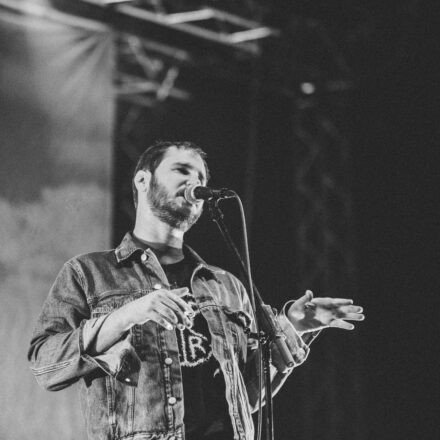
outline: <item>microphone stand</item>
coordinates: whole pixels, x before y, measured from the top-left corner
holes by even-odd
[[[228,247],[235,256],[239,263],[239,267],[242,274],[248,282],[251,282],[255,295],[254,313],[259,334],[250,334],[258,339],[262,348],[263,370],[265,381],[265,387],[266,407],[265,412],[266,440],[274,440],[273,417],[272,391],[270,374],[271,352],[271,346],[276,345],[287,369],[292,368],[294,364],[293,358],[286,344],[284,335],[278,322],[271,306],[264,303],[260,294],[253,281],[249,279],[248,271],[224,221],[224,215],[218,205],[218,200],[210,200],[207,202],[211,218],[217,225]]]

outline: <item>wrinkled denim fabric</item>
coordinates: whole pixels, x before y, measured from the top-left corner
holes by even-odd
[[[141,325],[136,325],[106,352],[94,356],[90,349],[106,317],[116,309],[159,288],[170,288],[167,279],[154,253],[149,249],[144,251],[135,245],[131,233],[127,233],[119,247],[113,250],[91,253],[72,258],[63,266],[44,304],[32,338],[28,356],[36,379],[41,386],[52,391],[60,390],[80,380],[80,394],[89,440],[129,439],[134,440],[183,440],[185,436],[183,420],[184,400],[176,334],[151,321]],[[191,277],[191,288],[202,314],[207,321],[211,337],[213,354],[219,363],[225,379],[225,392],[236,440],[254,440],[254,430],[251,413],[258,409],[259,381],[257,376],[256,355],[258,348],[248,336],[247,325],[254,332],[253,314],[247,294],[241,282],[231,274],[206,263],[190,248],[185,248],[198,263]],[[307,358],[309,348],[282,311],[278,318],[297,367]],[[291,372],[282,365],[272,366],[272,387],[275,393]],[[273,359],[279,359],[274,352]]]

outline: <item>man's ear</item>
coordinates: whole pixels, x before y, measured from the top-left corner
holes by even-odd
[[[146,192],[149,186],[149,185],[151,178],[151,172],[147,170],[139,170],[136,174],[134,178],[134,183],[136,188],[138,192]]]

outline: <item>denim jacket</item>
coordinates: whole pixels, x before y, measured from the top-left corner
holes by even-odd
[[[113,250],[86,254],[71,259],[63,266],[44,304],[33,335],[28,356],[32,364],[32,371],[40,385],[49,390],[60,390],[80,380],[80,394],[89,440],[127,439],[136,440],[184,440],[184,401],[181,372],[176,334],[151,321],[134,327],[106,352],[95,355],[90,348],[103,322],[112,311],[156,289],[169,288],[168,281],[154,253],[149,249],[144,251],[134,244],[131,233],[127,233],[119,247]],[[247,327],[253,328],[253,314],[247,294],[241,282],[231,274],[206,263],[187,246],[188,251],[197,262],[191,278],[191,289],[202,314],[208,322],[213,354],[218,361],[225,379],[225,392],[236,440],[254,440],[254,430],[251,413],[258,408],[258,380],[255,354],[258,349],[248,336]],[[306,359],[309,349],[282,312],[278,317],[296,366]],[[291,371],[278,363],[277,368],[271,365],[275,393]],[[273,351],[274,364],[278,357]]]

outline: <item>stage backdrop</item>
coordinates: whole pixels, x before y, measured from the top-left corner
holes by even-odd
[[[85,438],[76,387],[54,393],[39,388],[30,370],[26,357],[32,330],[41,306],[56,275],[65,261],[76,254],[109,247],[111,215],[112,120],[113,116],[111,35],[107,30],[89,22],[74,21],[58,14],[48,17],[19,14],[3,8],[0,1],[0,255],[0,292],[1,296],[0,319],[1,332],[0,383],[0,439],[5,440],[26,439],[65,440],[80,440]]]

